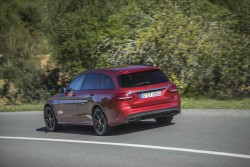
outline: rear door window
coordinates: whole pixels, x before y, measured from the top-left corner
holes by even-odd
[[[103,74],[103,89],[106,90],[114,90],[115,88],[114,84],[111,78],[110,77],[110,76]]]
[[[84,90],[97,90],[102,89],[102,75],[97,73],[89,73],[88,75],[87,73],[86,80],[84,86]]]
[[[170,81],[169,80],[165,74],[164,74],[159,70],[149,70],[151,71],[136,72],[127,74],[123,74],[119,76],[118,75],[118,80],[119,86],[124,88],[135,87],[143,86],[148,85],[158,84],[166,82]]]

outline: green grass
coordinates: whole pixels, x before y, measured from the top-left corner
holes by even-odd
[[[185,109],[191,108],[194,109],[250,109],[250,98],[248,98],[237,100],[219,100],[204,98],[182,98],[182,108]],[[37,104],[32,104],[12,105],[5,105],[1,104],[0,107],[0,111],[4,112],[13,111],[42,111],[43,109],[44,104],[43,103],[39,103]]]
[[[230,100],[219,100],[204,98],[182,98],[182,108],[186,109],[190,108],[195,109],[250,109],[250,98],[241,99],[237,100],[236,99]]]
[[[40,103],[36,104],[29,104],[13,105],[2,105],[1,103],[0,108],[0,112],[16,111],[42,111],[43,109],[44,104],[43,103]]]

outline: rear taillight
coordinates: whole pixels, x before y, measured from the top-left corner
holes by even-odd
[[[114,98],[118,100],[126,100],[134,98],[134,94],[132,93],[120,93],[116,94]]]
[[[178,92],[178,90],[177,86],[173,84],[173,85],[170,86],[167,91],[170,92]]]

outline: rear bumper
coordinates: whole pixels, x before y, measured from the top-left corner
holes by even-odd
[[[125,120],[124,122],[127,123],[141,120],[154,118],[163,117],[173,116],[181,113],[181,112],[180,108],[167,108],[165,109],[153,110],[151,111],[138,113],[129,115]]]

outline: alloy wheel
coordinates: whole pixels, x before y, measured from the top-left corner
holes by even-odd
[[[96,108],[95,109],[93,113],[93,122],[94,128],[97,134],[101,136],[101,135],[105,135],[111,132],[112,131],[112,127],[110,127],[107,123],[106,117],[105,116],[102,110],[100,110],[102,109],[98,107]]]
[[[96,131],[98,134],[102,134],[105,128],[105,119],[103,114],[101,110],[97,109],[96,111],[95,109],[94,118],[94,127]]]
[[[55,131],[58,127],[56,119],[53,111],[50,107],[46,107],[44,111],[44,120],[46,127],[48,131]]]

